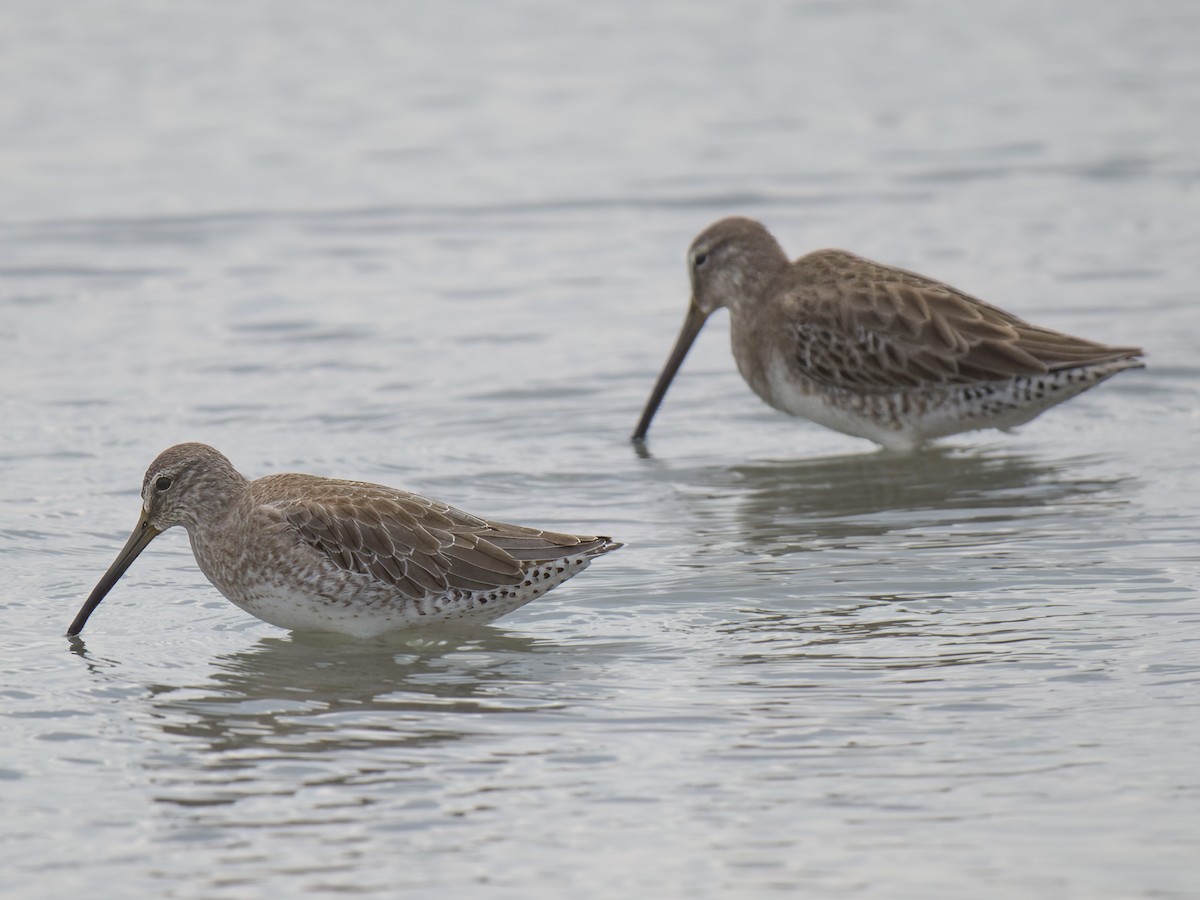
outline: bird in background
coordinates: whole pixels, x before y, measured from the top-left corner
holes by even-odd
[[[1140,347],[1111,346],[1040,327],[941,282],[835,249],[819,250],[790,262],[780,245],[760,222],[733,216],[713,223],[694,240],[687,256],[692,295],[683,326],[632,435],[634,442],[644,441],[654,415],[690,347],[710,315],[722,306],[730,311],[732,351],[741,376],[764,402],[779,410],[898,451],[910,451],[931,440],[956,433],[987,428],[1012,429],[1123,370],[1143,367]]]

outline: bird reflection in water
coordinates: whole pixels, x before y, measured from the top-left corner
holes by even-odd
[[[743,544],[771,555],[846,543],[896,532],[919,532],[953,525],[978,536],[1025,528],[1042,515],[1060,515],[1065,504],[1081,515],[1106,513],[1114,503],[1127,503],[1120,488],[1125,478],[1089,474],[1085,459],[1043,460],[1016,452],[935,447],[910,455],[882,453],[799,460],[753,462],[711,470],[706,493],[696,503],[719,503]],[[700,514],[711,523],[714,515]]]

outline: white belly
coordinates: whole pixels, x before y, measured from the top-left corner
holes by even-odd
[[[765,391],[757,391],[768,404],[788,414],[801,417],[841,433],[868,439],[892,450],[912,451],[930,436],[922,433],[919,419],[907,421],[889,411],[898,405],[896,395],[870,395],[827,391],[799,377],[780,359],[776,358],[767,364]]]
[[[1128,361],[997,381],[947,385],[938,384],[883,393],[872,393],[827,389],[799,375],[779,357],[767,363],[761,382],[750,384],[767,403],[782,411],[805,418],[842,433],[867,438],[887,448],[907,452],[932,439],[983,428],[1007,429],[1022,425],[1049,408],[1072,397],[1130,365]]]

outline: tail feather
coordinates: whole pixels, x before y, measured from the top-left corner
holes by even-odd
[[[624,545],[605,536],[582,536],[545,533],[536,539],[527,536],[489,535],[487,539],[517,560],[533,562],[554,560],[581,555],[595,557],[619,548]]]

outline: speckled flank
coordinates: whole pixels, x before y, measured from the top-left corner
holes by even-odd
[[[652,392],[632,437],[642,440],[671,381],[708,316],[723,306],[730,310],[732,349],[740,373],[759,397],[777,409],[896,450],[909,450],[938,437],[981,428],[1013,428],[1121,371],[1142,366],[1140,348],[1105,345],[1042,328],[937,281],[837,250],[820,250],[790,262],[779,245],[761,224],[741,217],[717,221],[696,238],[688,254],[693,297],[678,340]]]
[[[565,534],[489,521],[427,498],[379,485],[293,474],[269,476],[250,483],[217,450],[202,444],[182,444],[165,451],[148,469],[143,486],[143,516],[129,543],[91,593],[68,633],[78,633],[101,600],[154,535],[177,524],[186,527],[198,566],[223,595],[250,614],[286,629],[337,632],[362,636],[448,621],[488,622],[514,610],[584,570],[594,558],[622,546],[606,537]]]
[[[1113,362],[1058,371],[1039,376],[1022,376],[1000,381],[942,385],[882,393],[869,393],[840,389],[828,389],[776,367],[768,376],[769,387],[759,392],[772,406],[841,432],[866,438],[892,450],[909,451],[932,439],[965,431],[988,428],[1011,429],[1026,423],[1044,411],[1137,364],[1127,359]],[[786,389],[780,389],[776,379],[785,379]]]
[[[455,589],[398,602],[367,588],[351,594],[332,596],[296,589],[295,580],[273,578],[252,592],[239,589],[225,596],[251,615],[278,626],[301,631],[330,631],[362,637],[440,623],[457,622],[485,624],[516,610],[587,568],[598,552],[593,551],[527,569],[521,581],[512,585],[474,591]],[[606,552],[620,545],[612,545],[599,552]]]

